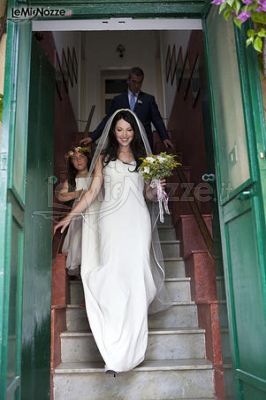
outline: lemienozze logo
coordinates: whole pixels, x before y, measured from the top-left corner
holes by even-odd
[[[50,7],[46,8],[42,7],[22,7],[20,8],[12,8],[12,18],[17,19],[25,19],[23,18],[29,19],[41,17],[47,17],[45,18],[56,17],[64,17],[73,15],[71,10],[51,8]]]

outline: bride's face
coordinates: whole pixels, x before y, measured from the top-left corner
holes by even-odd
[[[129,146],[132,141],[134,137],[134,131],[131,125],[123,119],[121,119],[117,121],[115,128],[115,136],[120,146],[126,147]]]

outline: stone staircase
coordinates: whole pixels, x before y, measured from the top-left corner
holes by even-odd
[[[148,346],[144,362],[132,371],[118,374],[115,379],[112,375],[104,374],[104,363],[94,341],[87,319],[85,309],[81,308],[80,304],[83,300],[82,284],[78,281],[70,281],[70,303],[66,309],[67,330],[61,334],[61,364],[55,369],[53,378],[54,392],[54,400],[152,400],[205,399],[215,399],[214,392],[214,381],[212,364],[206,359],[205,344],[205,331],[198,327],[197,306],[191,301],[190,286],[190,278],[185,277],[185,269],[184,262],[180,255],[180,243],[176,240],[175,231],[168,217],[165,224],[159,226],[159,231],[166,269],[166,284],[169,290],[173,304],[172,308],[149,317],[149,335]]]

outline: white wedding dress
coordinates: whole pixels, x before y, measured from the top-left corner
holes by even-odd
[[[78,216],[72,220],[70,224],[66,235],[64,241],[62,248],[62,253],[67,254],[66,263],[66,268],[69,274],[67,275],[78,276],[80,272],[81,258],[81,246],[82,224],[82,217]],[[75,179],[76,187],[76,191],[82,190],[87,191],[89,184],[89,177],[76,177]],[[74,202],[73,207],[75,206],[76,202]]]
[[[111,162],[103,168],[104,182],[104,188],[102,198],[94,202],[86,212],[84,218],[82,238],[82,256],[81,275],[84,289],[86,308],[90,326],[99,350],[105,362],[105,369],[120,372],[130,370],[143,361],[147,345],[148,331],[147,317],[149,305],[155,297],[156,289],[150,267],[151,227],[150,215],[143,195],[144,183],[142,176],[136,172],[129,172],[135,169],[135,163],[126,164],[119,160]]]

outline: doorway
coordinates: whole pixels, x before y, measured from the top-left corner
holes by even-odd
[[[256,360],[254,360],[252,371],[245,371],[245,356],[241,356],[245,354],[245,341],[242,342],[240,354],[237,344],[241,342],[243,338],[241,335],[241,324],[246,327],[246,322],[241,310],[239,321],[236,317],[235,301],[241,299],[236,297],[237,292],[241,293],[241,287],[233,286],[242,270],[237,272],[237,278],[233,273],[233,265],[242,266],[244,260],[232,259],[231,255],[239,254],[239,246],[231,241],[236,235],[239,228],[235,225],[229,225],[229,221],[236,220],[236,214],[233,215],[231,206],[229,202],[233,197],[237,198],[237,192],[232,192],[230,196],[221,203],[220,212],[220,217],[222,217],[222,236],[223,250],[226,262],[226,287],[227,297],[230,302],[230,311],[229,316],[230,321],[231,343],[234,342],[233,351],[233,365],[237,373],[238,398],[250,398],[256,392],[257,397],[263,395],[263,382],[263,372],[258,371],[258,379],[254,374],[256,367]],[[261,288],[265,273],[264,251],[262,242],[257,235],[259,231],[264,238],[264,228],[260,226],[259,219],[264,220],[263,208],[261,204],[262,198],[260,179],[260,174],[255,155],[255,145],[254,127],[255,121],[248,111],[250,104],[254,105],[254,98],[250,95],[249,90],[256,85],[245,69],[249,65],[254,61],[254,57],[248,52],[244,52],[244,45],[237,35],[238,56],[243,61],[241,69],[242,87],[245,86],[246,94],[244,108],[244,116],[246,128],[248,132],[248,141],[247,141],[249,161],[252,165],[250,176],[247,184],[248,190],[243,191],[243,187],[239,188],[239,194],[242,194],[243,199],[242,203],[238,203],[241,199],[236,202],[236,209],[241,204],[239,215],[253,216],[246,222],[242,227],[253,226],[253,235],[254,241],[249,252],[258,254],[256,261],[256,270],[255,279],[253,287],[260,287],[259,298],[259,305],[263,304],[263,299],[265,299],[265,295],[263,287]],[[213,112],[213,108],[217,110],[217,100],[213,95],[211,104],[212,106],[212,123],[216,131],[217,127],[215,124],[219,114]],[[219,173],[219,156],[218,139],[216,135],[214,144],[216,155],[216,173]],[[211,71],[213,64],[209,62],[208,66],[208,71],[211,77],[211,83],[215,81],[215,72]],[[223,177],[219,177],[218,190],[218,199],[221,192]],[[258,354],[261,347],[261,339],[256,336]],[[205,19],[204,26],[210,33],[211,25],[207,26]],[[263,313],[260,308],[257,314],[259,320]],[[248,282],[248,278],[245,274],[243,282]],[[210,61],[212,56],[207,52],[208,61]],[[260,381],[259,387],[253,391],[254,387]],[[235,152],[232,156],[236,161],[236,152]],[[244,237],[241,245],[245,247]],[[231,227],[227,231],[224,226]],[[210,43],[209,39],[207,36],[208,47]],[[226,209],[223,206],[229,205]],[[252,347],[252,342],[248,344]],[[251,299],[247,295],[246,298]],[[254,186],[256,189],[254,193]]]
[[[93,130],[104,115],[101,106],[105,95],[98,89],[101,85],[102,77],[115,77],[120,75],[122,71],[127,71],[138,57],[145,72],[145,78],[143,90],[155,94],[165,123],[169,128],[172,139],[186,169],[190,176],[188,183],[182,181],[183,189],[187,190],[188,186],[192,185],[200,188],[203,183],[202,176],[214,172],[214,166],[212,142],[210,128],[210,106],[207,97],[207,85],[206,68],[204,64],[204,48],[202,32],[198,30],[166,31],[147,31],[128,32],[74,32],[71,43],[69,36],[70,32],[66,34],[64,43],[64,33],[60,32],[58,36],[54,33],[55,43],[60,43],[57,65],[58,86],[62,89],[57,94],[58,109],[55,147],[56,177],[62,179],[65,173],[64,162],[64,156],[70,145],[70,140],[78,144],[86,124],[86,117],[92,105],[96,103],[96,113],[93,117]],[[71,111],[72,97],[79,91],[71,84],[71,80],[64,82],[64,72],[72,69],[64,60],[64,55],[72,51],[71,45],[76,42],[82,44],[80,50],[84,61],[89,60],[79,66],[80,76],[87,83],[82,85],[84,94],[84,86],[88,88],[86,96],[78,102],[84,109]],[[231,370],[228,324],[224,315],[222,329],[226,358],[225,365],[219,363],[219,368],[226,367],[226,373],[228,381],[233,382],[229,377]],[[191,216],[191,210],[187,201],[181,196],[175,205],[171,204],[176,225],[176,232],[179,228],[179,216]],[[224,289],[222,261],[216,279],[219,284],[220,304],[224,314],[226,307]],[[206,246],[200,238],[199,244],[191,247],[185,242],[184,256],[188,259],[193,251],[206,251]],[[198,206],[202,215],[206,215],[208,220],[214,209],[211,203],[198,201]],[[38,32],[39,45],[45,49],[44,43],[52,40],[44,33]],[[125,49],[124,60],[121,60],[116,50],[120,43]],[[155,133],[156,148],[158,152],[164,150]],[[55,308],[64,304],[53,304],[54,319],[61,318]],[[68,105],[70,111],[66,112],[64,95],[71,97]],[[227,393],[232,392],[232,386],[227,383]],[[57,266],[57,270],[63,266],[61,257]],[[60,120],[61,111],[64,110],[64,121]],[[145,46],[139,51],[139,42]],[[219,222],[213,228],[219,231]],[[55,354],[54,358],[56,368],[58,361]],[[66,280],[66,292],[70,283]],[[66,130],[71,127],[66,139]],[[65,274],[59,281],[65,281]],[[192,215],[190,223],[195,223]],[[58,286],[53,292],[59,292]],[[90,63],[93,55],[94,64]],[[58,73],[62,69],[62,77]],[[60,61],[65,63],[62,68]],[[116,72],[119,65],[121,70]],[[211,186],[209,191],[214,192]],[[124,72],[124,78],[128,77]],[[204,322],[201,328],[205,328]],[[215,302],[213,298],[209,301]],[[149,48],[148,55],[146,49]]]

